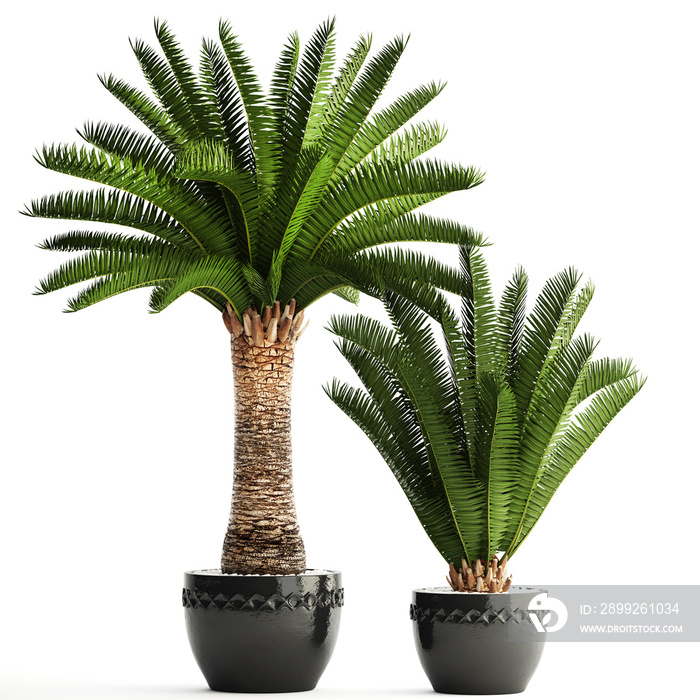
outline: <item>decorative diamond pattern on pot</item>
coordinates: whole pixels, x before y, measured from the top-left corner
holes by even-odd
[[[275,593],[268,597],[256,593],[247,597],[239,593],[230,596],[220,593],[212,598],[208,593],[190,589],[183,589],[183,606],[187,608],[215,608],[221,611],[225,610],[247,612],[254,612],[262,610],[276,612],[283,609],[296,610],[300,608],[311,610],[328,607],[342,607],[344,603],[344,590],[340,588],[329,592],[323,592],[317,596],[311,593],[301,596],[297,593],[292,593],[286,596]]]
[[[259,594],[254,594],[244,602],[239,608],[234,608],[243,611],[254,611],[259,609],[268,601],[265,597]]]
[[[286,604],[286,599],[278,594],[274,594],[262,602],[260,606],[256,609],[261,610],[265,609],[268,610],[277,611],[281,606]]]
[[[223,594],[219,593],[214,597],[212,601],[219,610],[221,610],[225,607],[228,602],[228,598]],[[190,597],[190,601],[194,600],[196,603],[192,602],[192,607],[196,607],[199,602],[199,598],[195,592],[192,592],[192,597]]]
[[[242,594],[234,594],[231,598],[227,599],[226,609],[233,610],[238,610],[246,604],[248,600],[248,598]],[[224,594],[219,594],[225,598]]]
[[[205,592],[206,593],[201,594],[198,599],[199,604],[206,609],[206,607],[207,609],[212,602],[212,601],[211,597]]]
[[[288,607],[293,610],[297,608],[304,603],[303,598],[294,592],[287,597],[285,602]]]
[[[464,615],[460,609],[455,609],[443,618],[443,621],[449,618],[449,621],[458,623],[463,619]]]
[[[335,591],[331,592],[322,592],[318,598],[318,606],[324,607],[333,606],[333,603]]]
[[[485,611],[474,609],[466,611],[455,609],[449,612],[442,608],[437,610],[422,608],[412,603],[410,607],[410,619],[420,623],[429,620],[433,622],[443,622],[457,624],[479,624],[487,626],[493,624],[513,622],[520,624],[524,622],[530,622],[529,611],[517,608],[513,610],[504,609],[500,611],[489,609]]]

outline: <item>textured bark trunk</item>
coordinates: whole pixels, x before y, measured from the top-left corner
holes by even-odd
[[[236,407],[235,414],[234,481],[231,512],[222,554],[221,568],[224,573],[259,574],[293,574],[303,572],[306,568],[304,547],[297,520],[293,493],[291,447],[291,392],[295,341],[299,334],[299,326],[292,310],[287,316],[291,322],[291,331],[283,342],[277,336],[278,321],[270,325],[271,317],[267,319],[267,338],[259,315],[249,312],[238,329],[229,316]]]

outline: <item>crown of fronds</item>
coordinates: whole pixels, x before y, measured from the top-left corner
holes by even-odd
[[[526,315],[527,275],[519,268],[505,289],[500,305],[496,308],[484,259],[477,245],[460,246],[462,323],[439,292],[424,291],[440,309],[444,349],[437,342],[426,314],[411,301],[389,290],[384,296],[392,327],[363,316],[332,318],[330,329],[340,338],[336,344],[364,384],[364,390],[335,381],[325,392],[371,439],[395,475],[432,542],[449,563],[489,561],[500,552],[512,556],[535,525],[564,478],[616,414],[631,400],[644,383],[629,359],[592,359],[596,345],[591,335],[574,333],[594,293],[591,282],[579,289],[580,274],[569,268],[547,281],[530,314]]]
[[[316,30],[302,52],[297,34],[290,35],[276,64],[268,93],[264,91],[228,22],[219,24],[219,42],[203,40],[198,73],[191,67],[166,23],[155,21],[155,31],[161,53],[139,40],[130,43],[154,96],[150,96],[111,76],[101,76],[101,83],[151,131],[144,134],[122,125],[88,123],[78,132],[86,145],[46,145],[36,156],[41,166],[103,185],[90,191],[65,191],[32,202],[24,213],[32,216],[113,224],[138,230],[138,234],[74,230],[45,240],[40,247],[51,250],[86,253],[62,265],[39,284],[38,294],[83,282],[89,283],[68,304],[68,310],[78,310],[125,291],[151,286],[150,307],[155,313],[190,291],[222,309],[228,301],[239,316],[251,303],[261,307],[295,298],[299,310],[330,291],[354,302],[359,290],[377,294],[426,282],[455,290],[459,279],[447,269],[425,256],[403,256],[373,247],[401,241],[462,242],[480,237],[458,224],[416,214],[414,209],[447,193],[471,188],[483,180],[477,170],[419,158],[445,138],[444,128],[435,123],[406,124],[441,92],[443,85],[432,83],[416,88],[379,111],[373,110],[407,44],[403,38],[394,39],[370,59],[370,38],[361,38],[336,72],[334,21],[325,22]]]

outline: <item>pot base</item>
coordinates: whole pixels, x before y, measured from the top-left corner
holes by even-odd
[[[225,575],[216,570],[186,571],[183,599],[188,637],[195,658],[210,688],[222,692],[270,693],[307,691],[315,688],[331,656],[337,638],[343,597],[340,572],[308,570],[305,574],[276,576],[247,576]]]

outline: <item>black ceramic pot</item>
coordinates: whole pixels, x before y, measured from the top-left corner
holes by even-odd
[[[291,692],[312,690],[316,685],[330,658],[337,639],[343,596],[340,572],[310,571],[300,575],[264,576],[222,575],[219,570],[186,571],[183,599],[188,637],[196,660],[211,689],[230,692]]]
[[[516,693],[524,691],[540,660],[543,650],[546,633],[538,632],[528,612],[528,603],[536,594],[546,592],[540,589],[513,587],[506,593],[457,593],[446,588],[419,589],[413,591],[413,603],[410,610],[417,650],[422,666],[436,692],[456,694],[495,694]],[[540,622],[547,611],[538,610],[536,614]]]

